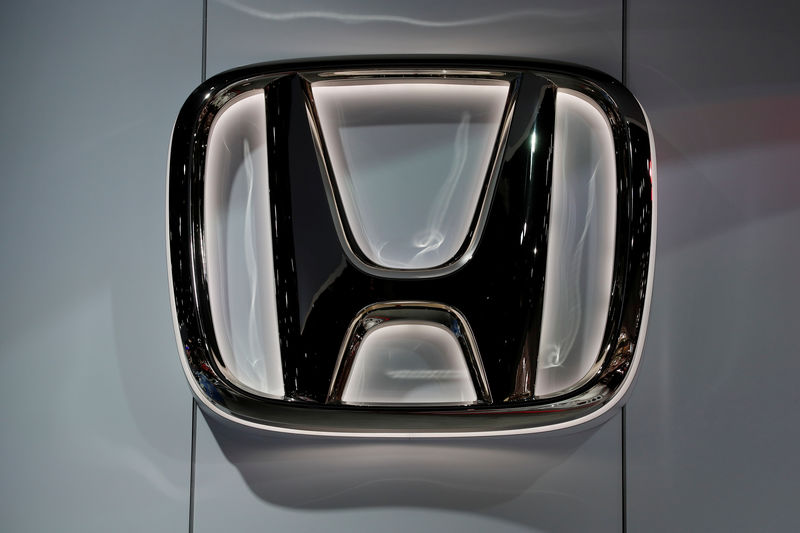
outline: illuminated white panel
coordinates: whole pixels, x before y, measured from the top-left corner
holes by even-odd
[[[231,101],[216,117],[209,135],[205,174],[205,201],[204,210],[209,299],[214,329],[222,361],[226,366],[226,375],[243,387],[264,396],[282,397],[284,392],[278,335],[272,245],[272,230],[267,169],[266,113],[263,91],[251,91]]]
[[[542,324],[535,387],[536,397],[550,396],[575,386],[590,371],[600,353],[610,298],[612,280],[616,219],[616,171],[614,145],[611,128],[605,114],[591,99],[577,92],[562,89],[557,92],[550,219]]]
[[[312,89],[327,154],[340,195],[343,210],[356,245],[369,260],[381,267],[403,269],[430,269],[446,264],[455,257],[467,237],[494,154],[494,150],[509,92],[509,83],[501,80],[454,80],[422,81],[418,79],[397,81],[316,82]]]
[[[437,324],[402,321],[382,324],[367,331],[360,345],[342,395],[342,403],[356,405],[446,404],[458,405],[472,404],[478,400],[462,350],[453,332]]]

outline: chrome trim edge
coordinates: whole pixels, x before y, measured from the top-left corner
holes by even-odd
[[[188,348],[184,346],[174,282],[173,239],[170,231],[172,219],[170,194],[175,134],[183,117],[179,116],[172,131],[167,163],[166,242],[170,303],[179,357],[191,389],[202,408],[228,421],[249,427],[285,433],[327,436],[399,438],[419,437],[424,438],[492,436],[530,434],[567,430],[602,420],[611,415],[613,409],[630,394],[644,347],[653,289],[657,227],[657,165],[652,127],[645,111],[637,101],[640,111],[644,117],[649,144],[651,167],[651,207],[648,269],[643,287],[644,297],[641,303],[641,319],[635,332],[633,353],[627,356],[630,365],[622,370],[622,378],[612,390],[598,383],[576,397],[550,403],[508,408],[435,413],[431,412],[408,413],[412,416],[446,414],[457,415],[493,415],[479,422],[484,429],[472,429],[476,425],[471,423],[457,424],[452,429],[441,431],[433,429],[405,430],[377,430],[325,429],[326,424],[305,421],[293,422],[287,424],[257,420],[228,408],[213,399],[200,386],[187,357]],[[570,67],[533,63],[521,63],[508,60],[517,68],[546,75],[550,67],[560,74],[570,75],[572,71]],[[276,79],[295,69],[278,70],[277,66],[268,66],[270,74],[259,74],[265,67],[238,70],[233,72],[249,71],[254,74],[249,78]],[[513,417],[520,423],[504,429],[491,429],[499,425],[497,415],[520,415]],[[577,416],[561,421],[549,420],[542,414],[554,409]],[[243,78],[217,91],[215,97],[231,86],[242,84]],[[274,401],[264,400],[263,404],[280,409]],[[220,75],[203,84],[201,88],[225,76]],[[382,416],[382,413],[371,410],[369,417]],[[193,275],[191,281],[194,285],[199,280]],[[203,106],[204,111],[211,103],[207,100]],[[324,409],[326,416],[333,413]],[[601,358],[614,356],[601,354]],[[220,101],[211,99],[221,106]]]
[[[326,400],[326,404],[341,404],[343,391],[349,377],[357,352],[348,353],[348,349],[352,347],[354,337],[361,333],[362,323],[376,313],[383,311],[392,314],[409,313],[409,317],[403,319],[405,324],[410,321],[422,323],[412,310],[422,311],[426,310],[439,311],[455,319],[462,331],[464,354],[472,382],[478,398],[476,403],[459,405],[478,406],[492,403],[492,398],[479,350],[471,328],[463,314],[455,308],[440,303],[421,301],[390,301],[377,303],[363,308],[352,321],[340,348],[334,370],[333,376]],[[435,323],[450,332],[461,344],[461,339],[444,321],[429,319],[425,322]],[[429,404],[403,406],[411,407],[432,408]],[[372,329],[364,329],[362,340]],[[373,328],[380,328],[386,324],[379,324]]]
[[[509,79],[509,90],[497,139],[493,157],[482,188],[481,196],[470,224],[471,229],[467,236],[466,241],[451,260],[444,264],[433,268],[421,269],[390,269],[375,265],[359,254],[358,245],[348,235],[346,217],[335,192],[335,186],[330,162],[314,103],[311,86],[316,80],[313,75],[304,73],[300,75],[306,82],[306,110],[314,141],[319,165],[325,175],[324,183],[329,204],[341,245],[351,263],[364,272],[374,276],[392,279],[412,278],[417,279],[442,277],[459,270],[470,260],[483,232],[488,216],[489,207],[494,194],[500,172],[502,157],[504,153],[518,95],[518,84],[513,76],[503,72],[503,79]],[[460,70],[450,79],[459,79]],[[332,78],[322,78],[318,81],[332,81]]]

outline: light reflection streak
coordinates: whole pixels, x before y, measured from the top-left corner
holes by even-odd
[[[568,90],[559,89],[557,100],[549,244],[542,327],[536,388],[538,397],[546,397],[576,384],[589,372],[601,345],[612,280],[614,239],[613,225],[616,208],[615,193],[616,189],[613,138],[608,120],[598,106],[583,96]]]
[[[312,10],[281,13],[265,11],[242,3],[235,0],[218,0],[219,3],[250,16],[266,20],[278,22],[288,22],[298,20],[320,19],[349,24],[380,23],[392,23],[431,28],[442,28],[484,25],[523,18],[579,19],[603,12],[599,8],[578,10],[548,9],[526,9],[510,11],[477,17],[437,21],[398,15],[342,13],[330,11]]]
[[[421,250],[415,254],[411,262],[415,262],[417,258],[429,252],[437,250],[444,241],[443,226],[445,215],[449,213],[448,208],[451,204],[467,160],[469,136],[469,130],[471,114],[465,110],[462,115],[462,119],[456,131],[455,148],[455,155],[449,174],[438,193],[433,204],[444,208],[432,210],[429,214],[427,228],[414,236],[413,245]]]
[[[254,178],[253,163],[249,140],[245,138],[243,144],[243,161],[246,179],[247,197],[245,209],[244,245],[246,271],[250,284],[250,296],[248,320],[248,341],[250,349],[247,360],[251,376],[257,381],[259,390],[266,389],[264,375],[263,361],[261,357],[262,350],[259,340],[259,331],[256,313],[256,301],[259,291],[258,286],[259,280],[255,252],[257,245],[253,229],[254,216],[253,211],[253,198]],[[258,366],[262,367],[259,372]]]

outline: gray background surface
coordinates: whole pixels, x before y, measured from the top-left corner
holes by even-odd
[[[627,82],[649,113],[656,136],[659,166],[659,238],[652,315],[641,373],[625,413],[594,429],[560,436],[390,442],[253,434],[198,417],[194,436],[191,397],[177,359],[168,300],[164,235],[164,178],[170,127],[184,98],[199,83],[203,53],[203,4],[195,0],[166,3],[36,2],[7,5],[0,20],[3,118],[0,141],[0,421],[0,521],[8,531],[161,531],[208,530],[349,530],[520,531],[787,531],[800,529],[793,503],[800,491],[797,402],[800,246],[800,63],[796,60],[798,7],[792,2],[706,6],[691,2],[627,1]],[[378,4],[312,1],[285,3],[210,0],[207,12],[207,73],[254,62],[301,57],[374,53],[476,53],[572,61],[623,75],[623,2],[410,2]],[[196,441],[195,484],[190,486],[192,438]]]
[[[627,505],[630,531],[799,531],[800,525],[796,504],[800,490],[798,393],[800,314],[800,237],[800,63],[795,55],[800,46],[796,23],[800,18],[800,5],[791,2],[755,4],[740,2],[714,7],[687,1],[669,2],[633,1],[629,5],[629,86],[649,114],[656,135],[659,185],[659,227],[655,289],[643,366],[627,410]]]
[[[2,126],[0,130],[0,317],[0,529],[7,531],[185,531],[188,512],[192,404],[177,357],[167,289],[164,207],[167,150],[174,117],[190,89],[200,81],[203,7],[195,1],[111,3],[98,2],[20,2],[4,6],[0,24]]]

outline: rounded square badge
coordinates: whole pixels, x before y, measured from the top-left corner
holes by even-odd
[[[553,431],[600,419],[624,398],[641,357],[651,293],[655,247],[655,154],[646,115],[632,94],[615,79],[593,70],[561,64],[445,57],[417,59],[378,58],[255,65],[226,72],[206,81],[190,95],[179,114],[172,137],[168,182],[168,241],[173,310],[182,363],[193,392],[206,411],[244,425],[275,431],[356,436],[474,436]]]

